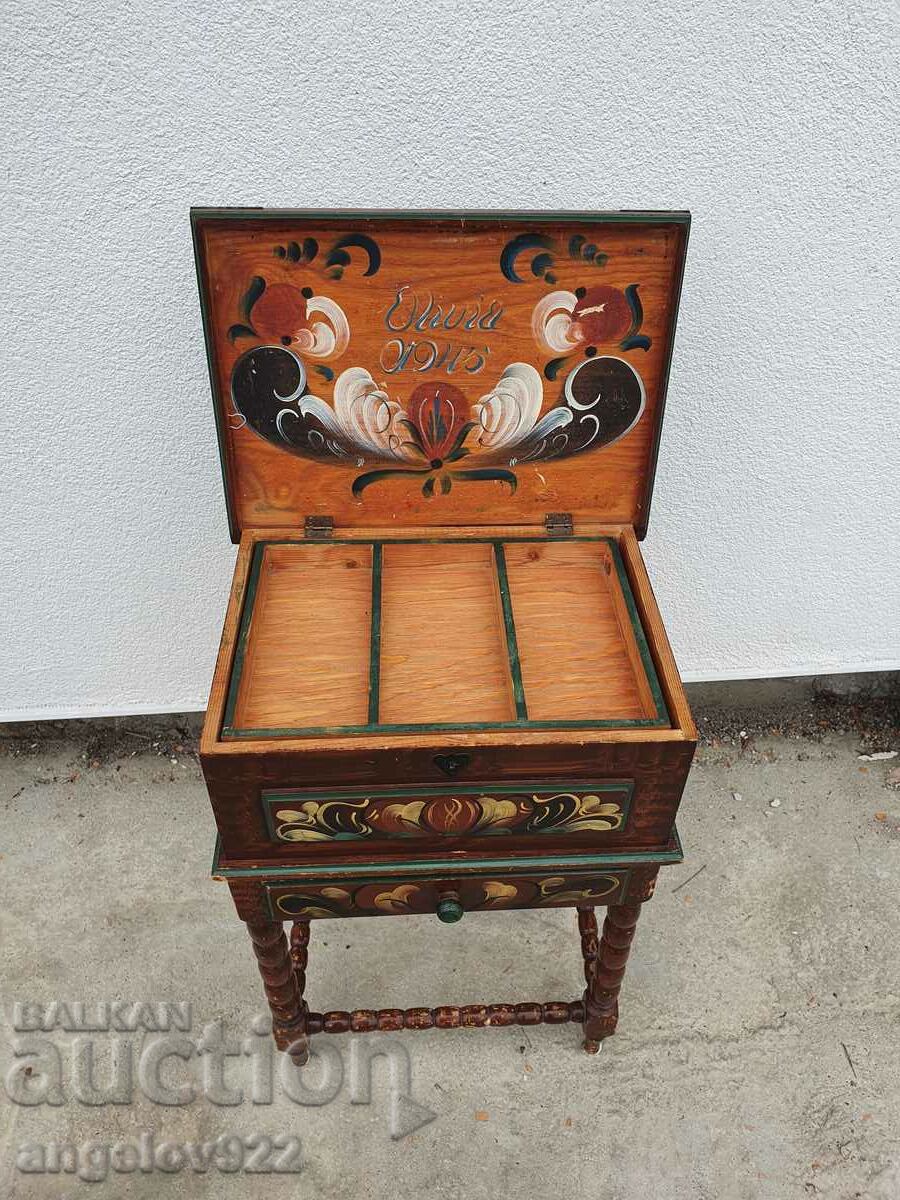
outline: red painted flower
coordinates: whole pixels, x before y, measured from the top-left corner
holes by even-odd
[[[548,293],[537,302],[532,314],[532,330],[540,346],[552,354],[565,356],[582,349],[589,356],[596,353],[597,347],[614,343],[624,350],[649,348],[652,340],[639,332],[643,319],[642,305],[638,297],[638,284],[631,284],[623,290],[606,284],[579,288],[574,291],[558,290]],[[562,358],[545,367],[547,378],[554,379]]]
[[[307,297],[297,288],[289,284],[273,284],[265,289],[250,311],[252,326],[260,337],[280,341],[285,345],[294,340],[300,331],[308,327],[307,310]]]
[[[240,301],[239,310],[244,321],[229,328],[228,335],[232,343],[238,338],[254,337],[270,343],[278,343],[303,356],[320,359],[339,357],[349,346],[350,331],[346,316],[338,304],[328,297],[315,295],[310,287],[299,288],[289,283],[268,284],[262,276],[254,276]]]
[[[473,426],[466,418],[466,399],[460,389],[449,383],[423,383],[416,387],[410,395],[406,409],[406,424],[414,445],[433,468],[438,469],[447,460],[460,456],[456,452],[460,450],[465,436]]]
[[[573,324],[579,327],[582,342],[601,344],[620,340],[632,325],[632,311],[623,292],[619,289],[606,285],[598,285],[576,292],[578,299],[572,313]],[[569,337],[578,336],[574,328]]]
[[[468,403],[462,391],[450,383],[423,383],[415,387],[404,406],[393,400],[364,367],[351,367],[341,373],[336,383],[332,405],[311,394],[303,394],[298,403],[298,417],[315,421],[319,429],[312,430],[324,441],[327,434],[329,449],[347,459],[356,458],[358,467],[370,461],[386,463],[355,478],[351,492],[358,499],[368,487],[384,480],[413,475],[422,477],[422,495],[431,499],[438,484],[443,495],[450,492],[453,482],[495,481],[505,483],[515,492],[516,476],[508,470],[493,466],[462,468],[458,464],[471,453],[465,442],[479,423],[466,417]]]

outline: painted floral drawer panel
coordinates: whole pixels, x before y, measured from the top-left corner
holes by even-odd
[[[266,888],[272,917],[277,920],[318,919],[386,915],[434,915],[442,898],[451,893],[461,904],[464,914],[507,909],[623,903],[627,895],[630,871],[626,869],[567,875],[547,871],[537,874],[508,876],[502,873],[442,881],[385,877],[380,881],[342,880],[327,884],[269,884]]]
[[[623,832],[626,825],[634,786],[631,780],[574,783],[570,780],[458,786],[454,788],[419,786],[364,792],[359,789],[324,792],[301,790],[263,791],[262,801],[268,828],[273,842],[303,845],[363,842],[376,843],[398,839],[462,838],[587,835],[601,838]]]

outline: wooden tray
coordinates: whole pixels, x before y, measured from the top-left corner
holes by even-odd
[[[324,542],[259,541],[255,546],[222,732],[223,738],[265,738],[472,729],[670,726],[669,718],[618,547],[612,538],[513,538],[340,540]]]

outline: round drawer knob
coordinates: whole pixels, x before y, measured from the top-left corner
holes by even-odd
[[[464,908],[456,895],[445,895],[438,902],[436,910],[436,914],[439,920],[445,923],[456,923],[464,916]]]

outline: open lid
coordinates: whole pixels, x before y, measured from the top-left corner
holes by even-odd
[[[248,527],[299,527],[309,515],[331,516],[337,526],[537,524],[550,512],[570,512],[574,519],[633,524],[641,537],[646,532],[690,217],[684,212],[553,213],[284,211],[257,209],[194,209],[191,213],[207,350],[232,538]]]

